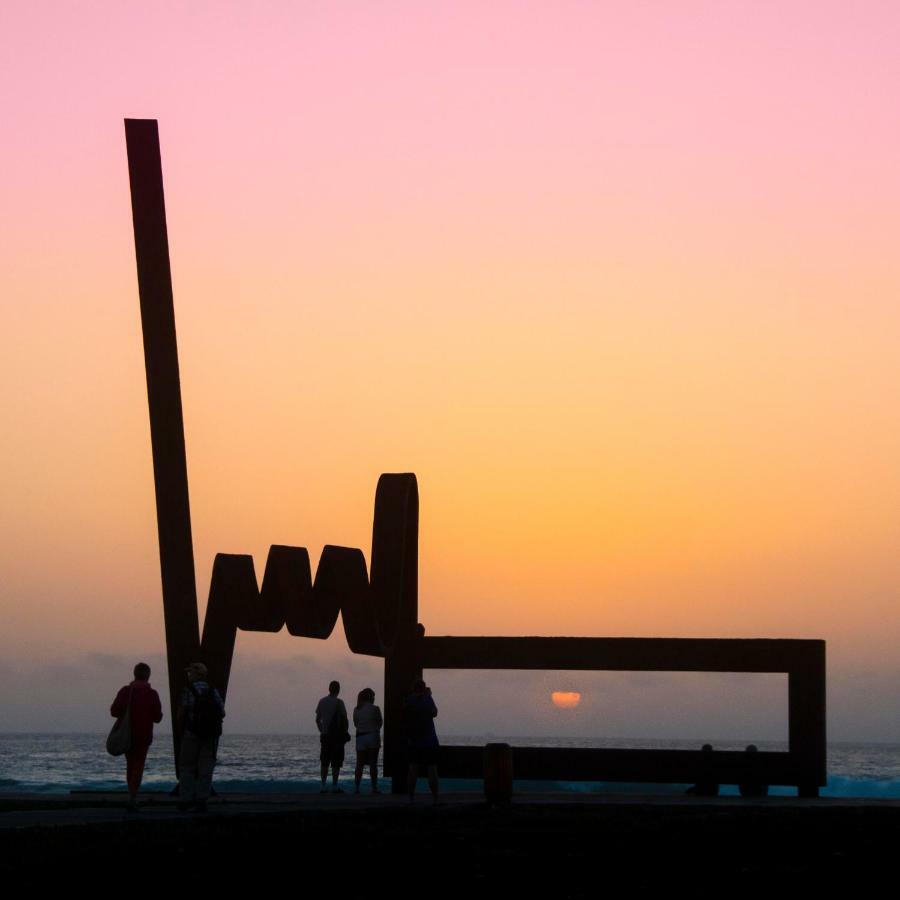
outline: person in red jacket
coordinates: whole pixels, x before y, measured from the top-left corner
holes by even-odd
[[[131,737],[130,748],[126,753],[126,773],[129,796],[128,810],[134,811],[138,810],[137,797],[144,770],[147,753],[153,738],[153,725],[162,721],[162,710],[159,695],[149,684],[150,668],[146,663],[139,663],[133,668],[134,680],[120,689],[111,707],[111,715],[117,719],[123,717],[130,706],[130,717]]]

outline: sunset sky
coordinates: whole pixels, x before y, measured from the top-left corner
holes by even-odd
[[[164,643],[151,460],[123,118],[159,119],[179,344],[200,613],[215,552],[252,552],[260,575],[269,544],[360,546],[369,557],[375,485],[380,472],[415,471],[420,489],[420,617],[430,633],[824,638],[828,641],[830,737],[900,740],[900,251],[900,6],[893,2],[285,2],[4,2],[0,7],[0,622],[0,731],[103,728],[110,700],[138,657],[150,659],[162,688]],[[741,691],[762,738],[769,719],[787,722],[783,681],[596,675],[495,682],[535,714],[520,732],[573,728],[582,734],[694,734],[698,727],[741,730]],[[240,634],[229,703],[233,730],[289,729],[271,694],[296,687],[296,730],[312,730],[311,709],[333,671],[378,679],[378,668],[349,657],[341,634],[324,644],[275,635]],[[462,689],[449,731],[490,721],[473,675],[456,674],[434,684]],[[554,708],[551,691],[581,692],[578,708]],[[707,704],[664,723],[678,698]]]

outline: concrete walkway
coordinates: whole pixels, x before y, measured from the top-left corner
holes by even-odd
[[[135,814],[124,809],[127,797],[124,793],[85,793],[61,795],[31,794],[0,794],[0,829],[159,821],[208,817],[229,817],[334,810],[355,811],[411,807],[405,795],[337,794],[300,793],[290,794],[229,794],[210,800],[208,813],[184,813],[177,810],[177,800],[163,793],[141,794],[141,810]],[[802,799],[790,797],[773,797],[754,799],[735,797],[705,798],[664,795],[609,795],[542,792],[516,795],[512,801],[515,806],[545,807],[656,808],[662,811],[667,808],[704,807],[717,809],[746,807],[839,809],[844,808],[900,809],[900,800],[840,798]],[[473,793],[446,793],[435,811],[484,806],[483,796]],[[417,794],[414,809],[434,809],[428,791]]]

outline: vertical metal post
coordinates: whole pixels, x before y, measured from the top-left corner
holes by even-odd
[[[418,622],[418,541],[419,507],[417,482],[413,473],[383,474],[379,479],[376,495],[371,562],[371,585],[372,597],[379,614],[379,634],[385,650],[383,757],[384,776],[391,779],[393,793],[405,792],[408,758],[403,717],[403,704],[415,678],[421,677],[420,646],[424,629]]]
[[[827,777],[826,709],[826,672],[825,641],[816,642],[812,650],[805,652],[802,664],[791,669],[788,675],[789,725],[789,752],[804,772],[809,773],[808,780],[799,785],[799,795],[803,797],[818,797],[818,788],[826,784]]]
[[[383,767],[385,777],[390,778],[392,794],[403,794],[407,789],[408,753],[406,745],[403,718],[403,701],[410,693],[414,679],[423,677],[420,656],[421,636],[425,629],[419,624],[416,631],[412,633],[407,629],[399,635],[396,645],[388,651],[385,657]]]
[[[182,410],[172,288],[157,120],[125,119],[125,125],[149,409],[169,681],[176,768],[181,737],[175,715],[184,668],[199,657],[199,629]]]

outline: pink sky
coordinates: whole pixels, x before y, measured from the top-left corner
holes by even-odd
[[[900,7],[893,3],[4,3],[0,11],[0,390],[5,436],[0,452],[0,655],[17,663],[110,649],[149,656],[163,645],[147,416],[122,118],[159,118],[181,356],[199,595],[204,598],[215,551],[254,552],[260,568],[269,543],[369,545],[374,484],[380,471],[417,471],[422,497],[421,615],[432,632],[826,637],[834,689],[872,676],[887,696],[900,690],[898,391],[900,180]],[[302,651],[286,636],[241,636],[239,654],[280,659]]]

